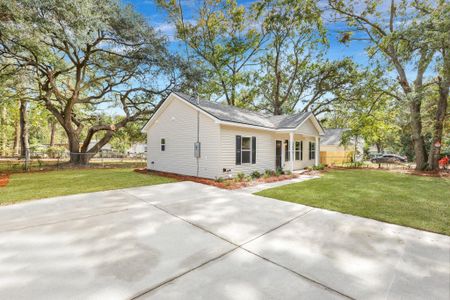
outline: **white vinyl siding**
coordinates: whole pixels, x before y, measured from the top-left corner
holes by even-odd
[[[224,173],[222,169],[230,170],[233,176],[240,172],[248,174],[255,170],[262,172],[266,169],[275,170],[275,140],[272,133],[269,131],[254,129],[249,129],[236,126],[221,125],[221,142],[220,140],[221,156],[220,165],[221,173],[218,177],[224,177],[229,173]],[[250,163],[245,163],[240,165],[236,165],[236,138],[237,134],[243,137],[256,137],[256,160],[255,164],[251,164],[251,154],[250,157]]]
[[[313,123],[310,119],[307,119],[297,131],[296,133],[304,134],[306,135],[310,135],[314,136],[319,134],[316,128]]]
[[[208,115],[202,111],[198,112],[194,107],[172,94],[162,105],[155,116],[147,126],[147,141],[148,147],[147,151],[148,169],[179,174],[209,178],[225,177],[229,175],[235,176],[239,171],[248,174],[256,170],[262,173],[265,169],[275,170],[275,150],[277,140],[282,141],[282,167],[286,170],[290,170],[290,161],[285,161],[285,151],[284,146],[285,140],[289,140],[289,132],[275,132],[267,130],[244,127],[238,124],[234,125],[220,124],[220,121]],[[312,121],[308,120],[294,133],[294,142],[303,140],[303,160],[296,160],[294,155],[294,170],[301,169],[314,165],[314,159],[308,159],[308,142],[313,140],[319,134]],[[248,140],[241,144],[241,156],[243,152],[247,163],[236,164],[236,136],[250,139],[250,149],[248,149]],[[197,116],[199,112],[200,121],[199,138],[201,145],[201,156],[198,160],[198,167],[194,152],[194,144],[197,140]],[[255,140],[256,150],[256,162],[252,162],[253,136]]]
[[[170,101],[157,119],[147,132],[148,148],[147,156],[148,162],[148,169],[193,176],[197,176],[197,161],[194,155],[194,144],[197,140],[197,111],[184,102],[174,99],[168,99],[165,101]],[[218,162],[220,158],[220,128],[212,119],[200,112],[200,128],[199,133],[201,145],[201,156],[199,160],[199,177],[214,178],[219,172]],[[161,151],[162,143],[161,143],[164,138],[165,151]]]

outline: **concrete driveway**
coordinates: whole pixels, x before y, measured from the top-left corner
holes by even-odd
[[[260,197],[241,192],[227,191],[191,182],[180,182],[161,185],[62,197],[8,206],[0,208],[0,299],[268,299],[319,299],[346,298],[369,299],[450,299],[450,237],[305,206]]]

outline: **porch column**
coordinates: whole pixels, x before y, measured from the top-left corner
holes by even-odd
[[[292,132],[290,132],[289,135],[290,140],[289,141],[290,163],[290,171],[293,172],[294,168],[294,133]]]
[[[315,166],[318,166],[320,163],[320,141],[319,136],[316,136],[315,139]]]

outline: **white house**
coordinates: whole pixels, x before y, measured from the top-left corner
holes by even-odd
[[[342,138],[344,133],[350,129],[344,128],[334,128],[332,129],[325,129],[325,135],[321,139],[321,160],[324,164],[328,164],[348,162],[351,160],[356,161],[362,161],[363,157],[364,139],[361,137],[353,137],[349,138],[348,142],[344,144],[342,142]]]
[[[139,156],[145,154],[147,151],[147,144],[145,143],[135,143],[131,145],[131,147],[127,150],[127,154],[130,156]]]
[[[112,152],[113,150],[111,144],[108,143],[104,145],[103,146],[100,150],[102,152]],[[88,146],[89,151],[92,147],[94,147],[98,142],[98,140],[91,140]]]
[[[320,156],[320,136],[324,134],[324,130],[313,114],[309,112],[290,115],[273,116],[207,101],[199,100],[181,93],[171,93],[158,107],[155,113],[142,130],[147,134],[147,158],[148,169],[207,178],[217,178],[242,172],[248,174],[255,170],[262,172],[267,169],[273,170],[280,168],[292,171],[319,164]]]

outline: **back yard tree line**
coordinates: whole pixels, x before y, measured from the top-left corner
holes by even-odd
[[[19,0],[0,0],[0,115],[1,121],[0,150],[2,155],[11,150],[27,149],[31,140],[54,145],[56,136],[63,138],[71,154],[71,164],[86,163],[107,143],[126,134],[139,140],[136,130],[153,112],[158,102],[174,90],[192,93],[213,101],[223,101],[227,104],[280,114],[306,110],[313,111],[329,126],[349,127],[351,135],[360,136],[380,149],[388,148],[405,153],[411,151],[418,169],[436,169],[440,150],[438,142],[448,146],[449,138],[445,131],[449,124],[447,111],[450,80],[450,9],[447,1],[364,1],[360,3],[332,0],[325,4],[310,0],[260,0],[247,7],[234,1],[200,0],[194,14],[186,15],[187,10],[182,0],[157,0],[158,7],[168,15],[168,20],[176,29],[176,41],[172,43],[129,5],[113,0]],[[336,33],[329,30],[331,24],[340,25],[339,38],[342,43],[364,43],[369,64],[364,67],[347,56],[337,60],[326,58],[330,40]]]

